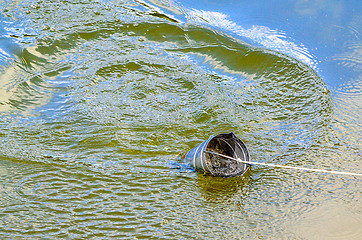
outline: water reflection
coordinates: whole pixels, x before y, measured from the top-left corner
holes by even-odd
[[[27,49],[23,49],[12,65],[6,68],[0,77],[0,112],[3,112],[11,110],[20,110],[25,111],[43,105],[49,101],[51,97],[49,90],[51,91],[51,85],[42,78],[44,78],[43,73],[37,71],[37,67],[33,65],[43,65],[47,63],[46,60],[30,53]]]
[[[346,45],[345,48],[345,52],[340,53],[333,56],[333,60],[345,67],[350,69],[356,72],[357,74],[361,72],[362,68],[362,42],[353,42],[351,43]]]
[[[0,164],[1,186],[0,196],[2,200],[0,232],[11,238],[47,237],[64,238],[177,238],[221,239],[294,238],[302,235],[292,230],[296,225],[291,222],[305,212],[301,225],[314,217],[307,215],[327,201],[340,200],[349,207],[357,204],[359,195],[360,182],[355,179],[326,178],[319,175],[305,175],[263,168],[253,169],[250,176],[226,179],[203,176],[184,166],[169,167],[167,162],[181,152],[185,152],[197,145],[211,134],[233,131],[247,144],[252,160],[317,168],[336,167],[347,171],[359,168],[358,125],[349,122],[358,122],[358,87],[346,84],[345,88],[351,88],[351,94],[342,95],[333,105],[330,92],[324,82],[313,68],[314,57],[301,45],[292,42],[285,32],[264,26],[248,28],[230,20],[227,14],[217,11],[190,10],[179,5],[165,2],[119,1],[88,1],[36,2],[24,0],[4,6],[2,14],[17,25],[1,33],[5,41],[16,42],[18,53],[5,45],[7,63],[1,66]],[[258,48],[250,44],[259,41]],[[264,44],[272,49],[259,48]],[[338,206],[331,204],[334,211]]]
[[[202,195],[206,202],[210,204],[223,204],[228,203],[234,199],[237,194],[237,201],[241,201],[244,194],[243,190],[243,186],[251,184],[252,179],[251,178],[251,172],[250,170],[242,176],[230,178],[214,177],[200,174],[197,178],[197,184],[201,191]]]
[[[294,221],[299,226],[295,230],[300,237],[307,239],[357,239],[362,235],[362,230],[358,226],[362,224],[359,214],[355,212],[360,210],[356,207],[351,207],[354,209],[348,209],[343,201],[329,201],[322,205],[314,208],[312,211],[305,212]],[[331,211],[331,209],[338,209],[338,211]]]
[[[313,68],[316,68],[317,64],[315,58],[309,51],[305,46],[296,44],[292,41],[287,39],[286,35],[282,32],[277,30],[273,30],[267,27],[263,26],[253,26],[248,29],[243,28],[232,21],[228,19],[228,16],[222,13],[216,12],[206,11],[194,9],[187,14],[190,14],[190,19],[196,22],[202,22],[208,24],[214,28],[218,28],[224,31],[228,31],[238,36],[246,39],[251,40],[260,45],[268,49],[270,49],[286,54],[295,58],[299,60]]]

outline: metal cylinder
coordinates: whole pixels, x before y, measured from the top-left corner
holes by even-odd
[[[227,133],[219,134],[215,136],[210,136],[210,138],[188,152],[185,157],[185,161],[190,163],[195,169],[214,176],[229,177],[236,176],[240,176],[244,174],[250,167],[250,165],[234,160],[223,157],[221,157],[209,152],[214,152],[228,156],[232,158],[239,159],[243,161],[250,161],[249,153],[245,145],[233,132]]]

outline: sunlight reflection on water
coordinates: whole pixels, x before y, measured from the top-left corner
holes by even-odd
[[[291,38],[287,31],[257,24],[247,28],[222,11],[191,8],[165,1],[100,1],[32,2],[26,0],[1,6],[1,20],[7,24],[1,34],[3,57],[0,67],[0,206],[0,236],[11,238],[122,238],[269,239],[307,239],[319,236],[357,239],[360,234],[360,179],[311,174],[255,166],[247,176],[234,178],[215,178],[197,173],[179,159],[181,155],[215,133],[234,131],[247,145],[253,160],[280,164],[356,172],[360,168],[360,81],[346,81],[332,92],[325,79],[318,75],[321,66],[311,50]],[[346,54],[335,54],[333,59],[349,69],[358,70],[359,43],[351,43]],[[350,226],[343,231],[337,226],[344,223]],[[332,226],[335,231],[327,233]]]

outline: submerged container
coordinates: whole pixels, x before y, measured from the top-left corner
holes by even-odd
[[[188,162],[197,170],[216,176],[226,177],[239,176],[243,175],[250,167],[250,165],[245,163],[210,153],[208,152],[213,152],[228,156],[235,159],[239,159],[243,161],[250,161],[249,154],[247,149],[245,145],[233,132],[229,133],[219,134],[215,136],[211,136],[210,138],[188,152],[185,157],[185,161]]]

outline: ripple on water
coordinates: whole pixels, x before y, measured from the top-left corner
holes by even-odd
[[[361,224],[360,216],[359,218],[360,213],[356,206],[352,207],[355,209],[348,209],[343,201],[334,201],[332,202],[327,202],[321,206],[314,207],[312,210],[304,213],[296,220],[296,224],[298,227],[296,230],[297,236],[302,238],[313,239],[318,239],[322,238],[329,239],[359,239],[361,234],[361,230],[355,227]],[[338,212],[332,211],[330,209],[339,209]]]
[[[332,116],[332,102],[324,83],[310,67],[288,56],[269,50],[256,48],[208,27],[182,22],[173,17],[169,17],[146,4],[123,2],[114,3],[69,1],[60,3],[41,2],[31,6],[25,2],[18,8],[23,9],[33,28],[40,30],[31,46],[26,45],[10,67],[4,67],[5,84],[10,88],[0,88],[5,92],[8,100],[2,102],[0,120],[0,155],[5,160],[0,162],[2,208],[0,229],[7,237],[46,237],[69,238],[116,237],[128,239],[132,237],[157,238],[218,238],[268,238],[272,236],[296,236],[296,232],[289,232],[285,219],[295,219],[305,211],[304,219],[309,219],[325,199],[334,200],[333,190],[338,196],[351,195],[357,200],[359,196],[344,186],[358,187],[358,182],[339,181],[319,175],[295,174],[291,172],[255,167],[248,176],[230,179],[213,178],[190,171],[177,171],[167,166],[178,156],[216,132],[236,131],[247,144],[254,160],[288,164],[331,166],[331,161],[338,167],[344,162],[338,161],[328,140],[334,139],[329,126]],[[354,157],[348,164],[357,164]],[[348,205],[354,202],[343,199]]]

